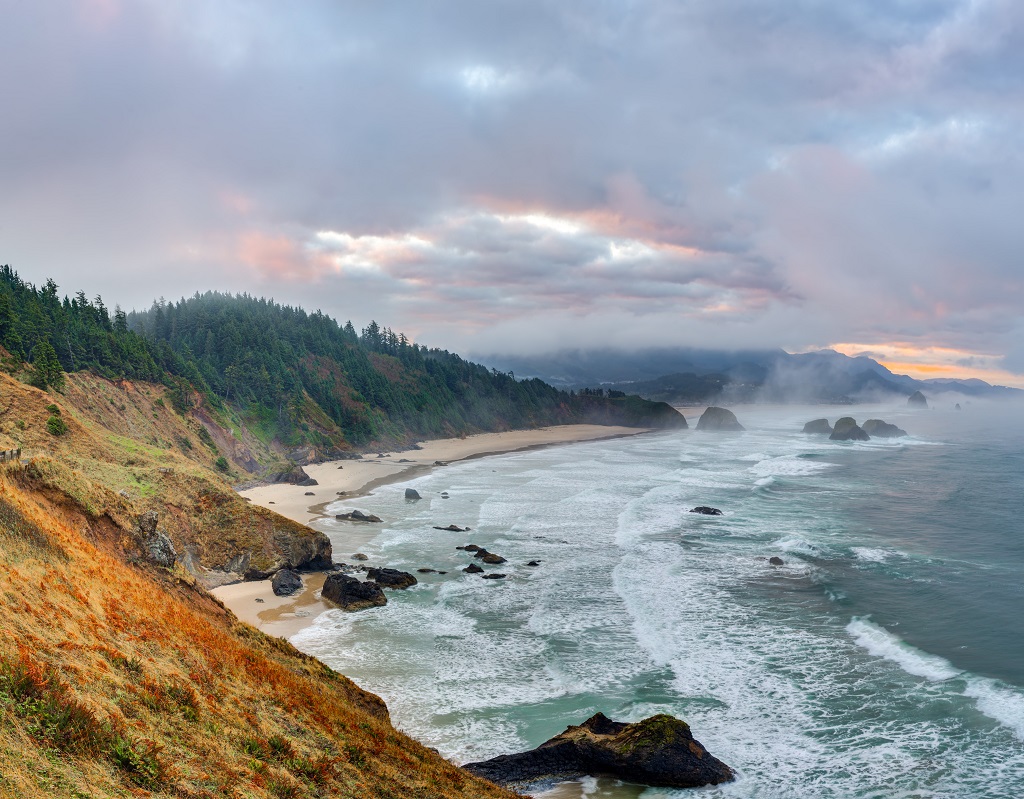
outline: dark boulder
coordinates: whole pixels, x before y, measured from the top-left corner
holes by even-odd
[[[309,491],[308,491],[303,494],[306,496],[315,496],[315,492]]]
[[[368,556],[362,553],[355,553],[351,556],[354,560],[363,561],[368,560]]]
[[[534,567],[540,566],[540,561],[536,560],[532,560],[526,564],[527,566]]]
[[[869,435],[860,427],[852,417],[844,417],[838,419],[830,436],[830,440],[836,440],[841,441],[845,440],[866,441],[870,439]]]
[[[802,432],[808,434],[817,434],[828,435],[832,433],[833,429],[827,419],[822,418],[807,422],[804,426]]]
[[[723,515],[723,512],[719,509],[708,506],[698,506],[691,509],[689,512],[705,515],[718,516]]]
[[[269,476],[269,481],[275,483],[290,483],[302,487],[308,487],[318,485],[317,481],[309,476],[300,465],[295,465],[289,470],[276,473]]]
[[[367,577],[386,588],[393,589],[404,589],[417,584],[417,580],[412,574],[398,570],[389,568],[372,568],[367,571]]]
[[[911,395],[909,397],[907,403],[908,407],[923,409],[929,408],[927,399],[921,391],[916,391]]]
[[[507,562],[507,560],[503,557],[494,553],[487,552],[481,558],[484,563],[494,565]]]
[[[483,568],[476,564],[472,563],[463,569],[464,572],[469,573],[483,573]]]
[[[433,529],[438,530],[444,531],[461,532],[469,531],[470,528],[463,528],[458,526],[454,524],[450,524],[450,525],[442,527],[443,526],[434,526]]]
[[[699,419],[696,428],[698,430],[725,431],[743,431],[745,429],[738,421],[733,412],[727,409],[713,406],[709,406],[704,412]]]
[[[686,723],[671,716],[660,714],[633,724],[615,722],[599,713],[579,726],[573,726],[531,751],[466,764],[464,768],[474,774],[505,786],[523,786],[540,781],[577,779],[584,776],[607,775],[629,782],[661,787],[686,788],[720,784],[735,779],[731,768],[708,753],[692,735]]]
[[[507,575],[503,573],[491,573],[489,574],[484,574],[482,579],[490,579],[494,580],[499,579],[505,579]]]
[[[862,425],[862,429],[871,437],[887,438],[902,437],[907,435],[906,431],[893,424],[877,419],[869,419]]]
[[[365,522],[379,523],[383,521],[381,518],[372,514],[367,514],[359,510],[354,510],[350,512],[336,515],[336,520],[341,520]]]
[[[473,544],[469,544],[460,548],[466,551],[477,552],[481,550],[480,546]]]
[[[426,574],[433,573],[439,573],[435,569],[427,567],[422,567],[417,569],[417,572]]]
[[[405,491],[404,496],[406,500],[417,500],[421,499],[421,495],[415,489],[407,488]]]
[[[784,565],[784,560],[777,556],[773,556],[769,558],[769,563],[774,566],[779,566]]]
[[[298,573],[288,569],[281,569],[272,577],[272,589],[274,594],[278,596],[289,596],[303,588],[303,583],[301,578]]]
[[[387,600],[380,585],[372,580],[364,582],[343,573],[336,572],[329,575],[325,581],[321,594],[322,598],[338,604],[344,610],[353,611],[386,605]]]

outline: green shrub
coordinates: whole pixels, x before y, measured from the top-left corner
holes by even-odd
[[[68,428],[64,421],[57,415],[52,415],[47,420],[46,425],[48,432],[55,436],[61,436],[68,432]]]
[[[57,416],[61,415],[61,411],[60,411],[59,407],[52,403],[47,405],[45,409],[52,414]]]
[[[224,456],[220,456],[216,459],[215,464],[216,468],[221,471],[226,473],[229,469],[229,465],[228,462]]]

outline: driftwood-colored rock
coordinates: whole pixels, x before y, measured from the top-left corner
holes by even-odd
[[[573,726],[531,751],[498,757],[485,761],[466,764],[464,768],[474,774],[505,786],[522,786],[541,781],[574,779],[586,776],[607,775],[631,782],[654,786],[685,788],[719,784],[735,779],[731,768],[708,753],[692,735],[687,723],[663,713],[633,724],[612,721],[599,713],[578,726]]]

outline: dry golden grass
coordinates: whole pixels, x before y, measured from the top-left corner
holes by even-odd
[[[279,639],[272,639],[241,623],[205,592],[166,572],[151,572],[123,563],[104,523],[52,487],[43,493],[30,491],[0,468],[0,602],[0,796],[24,799],[59,797],[357,797],[510,797],[514,795],[474,778],[392,728],[381,700]]]
[[[97,519],[108,516],[127,549],[131,543],[127,535],[142,512],[155,509],[178,551],[191,550],[199,564],[218,568],[240,553],[252,553],[251,567],[264,570],[281,556],[289,539],[312,538],[318,534],[301,525],[245,502],[232,489],[228,480],[250,476],[237,470],[230,475],[222,475],[214,468],[217,453],[208,445],[201,422],[193,415],[183,417],[173,410],[162,386],[124,381],[115,382],[85,373],[69,375],[65,393],[43,392],[0,373],[0,450],[20,447],[31,462],[17,477],[23,486],[42,493],[53,492],[72,497],[86,514]],[[56,437],[46,427],[55,405],[68,431]],[[217,432],[217,440],[234,441],[224,432]]]

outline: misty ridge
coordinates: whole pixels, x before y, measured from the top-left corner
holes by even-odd
[[[793,355],[780,349],[750,350],[721,350],[664,347],[630,351],[607,348],[584,350],[564,350],[544,355],[524,356],[472,354],[472,359],[522,379],[536,377],[562,389],[600,388],[637,394],[645,398],[677,404],[734,403],[848,404],[904,400],[917,390],[950,406],[974,399],[1024,399],[1024,390],[993,385],[981,380],[943,378],[920,380],[894,373],[868,356],[851,357],[830,349]]]

